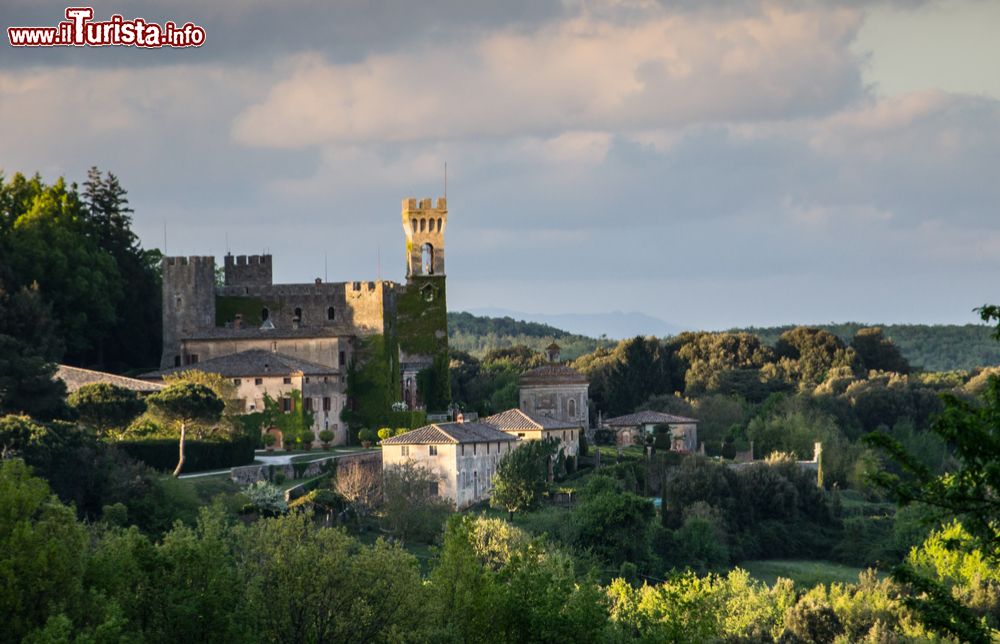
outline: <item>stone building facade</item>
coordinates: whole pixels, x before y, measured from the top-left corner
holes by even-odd
[[[574,457],[578,456],[580,435],[585,430],[585,424],[579,421],[573,422],[561,421],[539,414],[530,414],[520,409],[512,409],[504,412],[480,419],[481,423],[492,426],[499,430],[523,440],[542,440],[551,438],[556,440],[565,457]]]
[[[347,442],[347,430],[340,421],[340,413],[348,402],[343,390],[342,376],[337,369],[261,349],[252,349],[209,359],[192,366],[175,367],[143,375],[148,380],[162,383],[164,377],[194,368],[220,375],[232,381],[237,391],[236,395],[245,413],[263,410],[265,395],[275,401],[285,410],[291,412],[296,404],[301,404],[313,417],[312,431],[316,437],[315,446],[320,445],[319,432],[328,430],[334,433],[333,443],[339,445]],[[276,448],[282,449],[284,437],[276,432]],[[297,403],[292,392],[299,392],[302,401]]]
[[[330,397],[342,401],[346,395],[348,368],[360,350],[363,339],[382,335],[394,357],[389,363],[398,370],[395,396],[414,409],[423,408],[431,392],[421,391],[419,383],[437,383],[434,399],[439,406],[447,395],[447,332],[444,251],[444,236],[448,215],[446,199],[403,199],[401,213],[406,245],[406,282],[376,281],[325,282],[318,278],[313,283],[273,284],[273,259],[271,255],[225,256],[223,285],[216,284],[215,257],[165,257],[162,262],[163,286],[163,351],[160,370],[208,367],[220,358],[250,351],[263,351],[326,368]],[[330,430],[341,433],[339,418],[333,418]],[[246,393],[247,399],[262,397],[264,389]]]
[[[651,411],[642,411],[627,415],[606,419],[602,426],[615,432],[616,442],[620,445],[631,445],[654,433],[655,427],[660,426],[665,426],[669,428],[671,436],[671,451],[686,452],[694,452],[698,449],[697,428],[697,419],[659,412]]]
[[[383,469],[409,462],[425,467],[437,480],[428,493],[451,500],[459,510],[489,498],[493,488],[493,477],[501,457],[519,446],[519,439],[484,423],[474,422],[454,422],[433,424],[381,441]]]
[[[519,408],[529,414],[544,416],[561,422],[589,427],[589,413],[588,398],[589,382],[583,374],[560,362],[560,348],[554,342],[547,350],[548,363],[527,371],[521,376],[519,386]]]

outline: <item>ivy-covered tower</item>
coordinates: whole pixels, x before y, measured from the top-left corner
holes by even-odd
[[[402,399],[411,409],[422,404],[430,412],[445,411],[450,403],[450,393],[445,276],[445,248],[444,237],[448,216],[446,198],[437,198],[436,206],[430,198],[421,199],[407,198],[402,201],[402,222],[406,238],[407,282],[397,302],[397,328],[401,373]]]

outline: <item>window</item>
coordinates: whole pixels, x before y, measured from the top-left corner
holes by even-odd
[[[310,383],[310,377],[305,377],[305,383]]]
[[[475,443],[473,443],[473,454],[474,456],[477,455],[477,444]]]
[[[254,384],[257,385],[262,385],[263,380],[261,379],[263,378],[255,378],[254,380]]]
[[[314,400],[310,397],[304,397],[303,400],[303,406],[305,411],[311,412],[313,410],[313,406],[312,402]]]
[[[331,321],[335,320],[335,307],[331,306],[327,308],[327,320]]]
[[[437,446],[435,445],[430,445],[429,448],[429,455],[432,456],[436,456],[438,453]]]
[[[292,380],[291,377],[283,377],[283,384],[292,384]]]
[[[438,482],[434,481],[435,482],[429,482],[428,491],[429,496],[435,497],[439,495]]]
[[[266,307],[262,309],[261,314],[261,318],[262,322],[268,320],[269,318],[269,311]]]
[[[562,435],[563,442],[567,440],[567,434],[566,430],[563,430]]]
[[[199,361],[199,356],[196,354],[190,354],[189,359],[189,364],[197,364]]]
[[[322,402],[323,407],[323,411],[329,412],[331,409],[331,398],[329,397],[323,397]]]
[[[296,307],[294,310],[294,318],[298,319],[300,322],[302,319],[302,311],[301,307]]]
[[[575,418],[577,414],[577,401],[574,399],[569,399],[568,404],[568,414],[570,418]]]
[[[181,366],[181,356],[177,355],[175,355],[174,360],[174,366],[177,367]]]
[[[293,410],[293,403],[292,399],[284,396],[281,400],[281,407],[283,412],[288,413]]]
[[[241,379],[239,378],[234,378],[233,380],[233,384],[237,386],[241,385]]]
[[[339,360],[338,365],[342,367],[345,366],[346,361],[345,356],[345,351],[339,351],[338,360]]]
[[[463,443],[460,447],[460,455],[463,456],[465,455],[465,446]]]
[[[516,435],[520,438],[524,438],[525,437],[525,433],[521,432],[520,432]]]
[[[409,455],[409,446],[403,445],[405,446],[401,446],[401,456],[408,457]]]

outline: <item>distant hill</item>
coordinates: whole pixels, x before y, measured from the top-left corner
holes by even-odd
[[[932,371],[943,371],[1000,365],[1000,343],[992,338],[992,327],[984,325],[926,325],[908,324],[880,325],[853,323],[813,325],[826,330],[849,342],[858,329],[867,326],[881,326],[913,366]],[[480,357],[491,349],[525,345],[540,351],[553,341],[559,342],[564,359],[573,359],[602,345],[613,345],[614,341],[567,331],[551,324],[516,319],[512,316],[493,317],[476,315],[466,312],[450,312],[448,316],[449,344],[453,349],[465,351]],[[777,327],[753,327],[731,330],[748,332],[758,335],[765,343],[773,345],[781,333],[793,327],[788,325]]]
[[[882,327],[887,337],[891,338],[912,366],[931,371],[943,371],[1000,365],[1000,343],[992,338],[993,327],[981,324],[949,325],[893,324],[887,325],[850,323],[811,325],[829,331],[848,343],[859,328],[874,326]],[[791,329],[793,325],[776,327],[753,327],[733,330],[749,332],[759,336],[767,344],[773,345],[784,331]]]
[[[522,345],[541,351],[554,341],[559,342],[563,359],[574,359],[579,356],[593,351],[603,344],[615,344],[611,341],[603,341],[590,337],[570,333],[564,330],[542,323],[517,320],[511,317],[497,317],[477,316],[467,312],[448,312],[449,346],[454,350],[466,351],[480,358],[489,350]]]
[[[542,324],[584,337],[599,338],[603,336],[616,340],[640,335],[644,336],[651,335],[659,337],[674,335],[683,330],[681,327],[644,313],[615,311],[603,313],[591,313],[539,314],[508,310],[488,308],[490,309],[471,309],[470,313],[479,316],[529,321]]]

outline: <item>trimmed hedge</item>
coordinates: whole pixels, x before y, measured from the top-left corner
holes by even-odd
[[[231,441],[217,441],[187,440],[185,444],[185,462],[183,473],[189,473],[234,467],[252,463],[257,442],[255,437],[243,436]],[[124,441],[113,443],[114,447],[124,452],[134,459],[141,461],[158,470],[171,471],[176,467],[178,456],[178,439],[150,439],[141,441]]]

